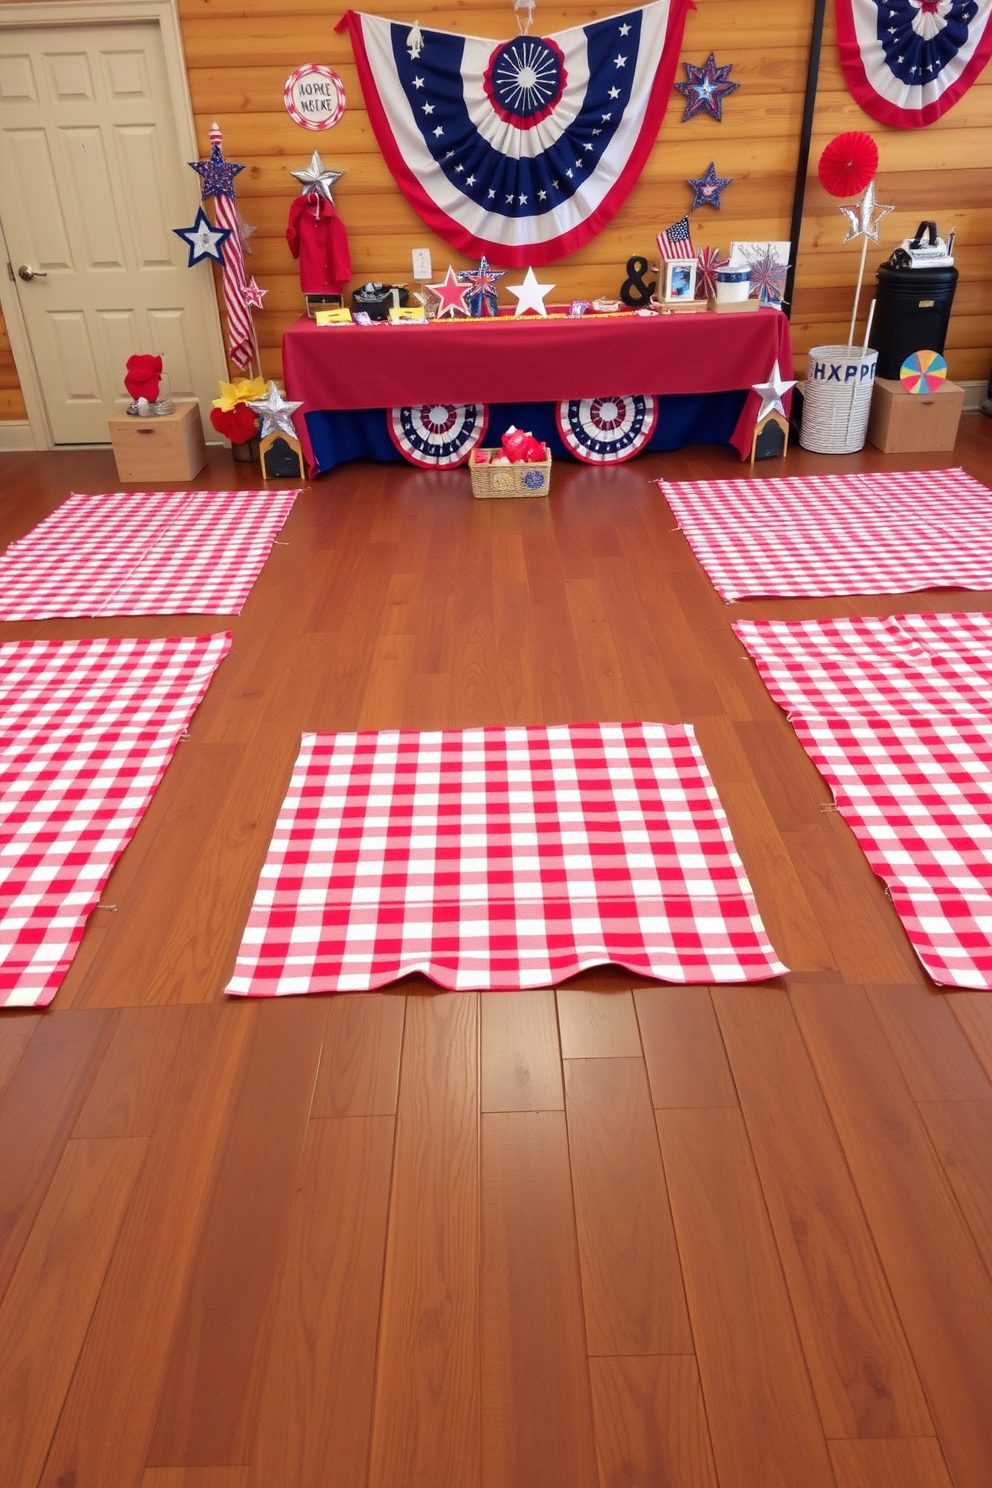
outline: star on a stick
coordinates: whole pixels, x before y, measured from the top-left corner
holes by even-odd
[[[487,259],[483,255],[477,269],[459,271],[458,278],[467,285],[467,301],[471,315],[475,318],[481,318],[485,312],[494,317],[498,315],[497,283],[504,275],[505,271],[494,270],[489,265]]]
[[[301,171],[293,171],[289,173],[302,183],[302,194],[306,195],[315,192],[333,206],[332,187],[344,172],[326,170],[316,149],[312,154],[309,166]]]
[[[849,219],[848,230],[843,242],[846,243],[862,236],[874,242],[879,242],[879,223],[881,218],[894,210],[894,206],[877,204],[875,197],[873,181],[867,187],[860,201],[854,205],[842,205],[839,210]]]
[[[760,397],[762,401],[756,422],[760,423],[770,412],[780,413],[783,417],[787,417],[782,399],[785,393],[796,385],[795,380],[787,381],[782,379],[777,358],[770,377],[766,382],[753,385],[753,389]]]
[[[728,80],[733,65],[717,66],[712,51],[703,66],[698,67],[687,62],[683,64],[685,68],[688,81],[675,83],[674,88],[682,93],[687,101],[682,118],[683,122],[690,120],[704,110],[722,123],[722,99],[741,85]]]
[[[284,398],[274,381],[270,381],[267,394],[264,398],[249,401],[247,406],[260,415],[262,420],[260,437],[264,438],[279,431],[284,433],[294,440],[299,438],[290,415],[302,406],[302,401],[289,401]]]
[[[244,295],[246,305],[253,308],[263,308],[263,300],[268,291],[259,287],[254,277],[246,282]]]
[[[470,313],[466,298],[469,287],[460,283],[453,267],[449,265],[444,280],[437,284],[428,284],[427,289],[439,299],[436,319],[448,315],[454,316],[457,312],[468,317]]]
[[[687,183],[693,188],[694,197],[690,211],[702,205],[709,205],[719,210],[721,206],[720,196],[722,191],[732,183],[732,178],[720,178],[716,175],[714,162],[711,162],[702,178],[690,178]]]
[[[193,267],[199,262],[207,258],[224,265],[223,244],[231,234],[231,229],[219,228],[214,227],[201,206],[193,225],[187,228],[173,229],[174,233],[184,239],[189,249],[188,267]]]
[[[243,169],[244,165],[225,161],[219,141],[215,140],[212,145],[208,159],[196,162],[189,162],[190,167],[201,176],[201,200],[205,200],[211,196],[224,196],[234,199],[233,177]]]
[[[514,317],[520,317],[529,310],[543,317],[547,318],[547,308],[544,303],[544,297],[555,288],[554,284],[538,283],[532,267],[528,267],[523,284],[515,286],[507,286],[508,291],[517,297],[518,302],[515,308]]]

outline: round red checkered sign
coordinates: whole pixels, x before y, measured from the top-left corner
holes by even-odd
[[[344,85],[339,75],[329,67],[318,64],[305,64],[294,71],[287,80],[284,89],[284,102],[288,112],[295,122],[309,129],[322,130],[332,127],[342,118],[346,104]]]

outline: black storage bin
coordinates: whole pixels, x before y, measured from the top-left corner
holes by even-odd
[[[903,361],[913,353],[924,349],[943,353],[958,275],[956,267],[893,268],[890,264],[881,264],[877,271],[876,306],[870,343],[878,352],[877,376],[897,380]]]

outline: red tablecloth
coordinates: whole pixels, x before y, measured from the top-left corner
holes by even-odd
[[[793,362],[789,322],[779,310],[755,308],[753,312],[641,316],[637,315],[531,318],[442,322],[320,327],[304,316],[287,328],[283,338],[283,364],[287,396],[304,404],[299,414],[318,409],[386,408],[432,402],[463,404],[470,403],[542,402],[641,393],[707,393],[747,388],[770,377],[777,358],[782,375],[787,378]],[[748,455],[760,400],[751,393],[732,440],[743,456]],[[312,457],[302,415],[297,424],[308,460]]]

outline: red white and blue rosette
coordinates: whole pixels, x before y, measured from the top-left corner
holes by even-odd
[[[349,29],[369,118],[382,154],[404,195],[426,223],[454,249],[508,267],[539,267],[580,249],[606,226],[629,195],[651,152],[671,94],[689,0],[654,0],[648,4],[543,37],[531,35],[500,41],[430,29],[349,10],[337,29]]]
[[[658,403],[652,395],[645,394],[561,401],[556,414],[560,436],[568,449],[578,460],[593,464],[608,464],[626,461],[644,449],[655,430],[658,418]]]
[[[841,65],[849,90],[860,106],[874,119],[898,128],[922,127],[936,121],[962,97],[983,70],[992,55],[992,0],[836,0],[836,22]]]
[[[485,404],[453,405],[436,403],[394,408],[387,414],[387,427],[393,443],[407,461],[422,468],[436,470],[456,467],[466,462],[473,449],[482,441],[488,421],[488,411]]]

